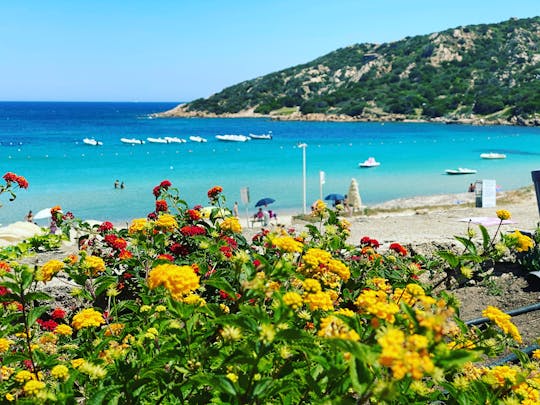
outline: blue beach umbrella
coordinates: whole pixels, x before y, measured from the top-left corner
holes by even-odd
[[[345,199],[344,195],[335,193],[331,194],[328,194],[325,198],[325,200],[341,201]]]
[[[274,202],[275,202],[275,200],[271,198],[265,197],[267,198],[263,198],[256,202],[255,207],[265,206]]]

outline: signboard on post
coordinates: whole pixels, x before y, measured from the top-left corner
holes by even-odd
[[[487,180],[477,180],[475,184],[475,194],[476,204],[475,204],[477,208],[491,208],[496,207],[496,180]]]
[[[248,186],[240,189],[241,200],[243,204],[247,205],[250,201],[249,190]]]

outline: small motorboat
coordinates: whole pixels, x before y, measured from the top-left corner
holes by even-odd
[[[465,168],[460,168],[462,167],[455,169],[447,169],[445,170],[446,174],[451,175],[458,175],[473,174],[477,173],[477,170],[473,169]]]
[[[267,132],[269,133],[263,134],[254,134],[250,133],[249,136],[251,139],[258,140],[271,140],[272,138],[272,131]]]
[[[84,138],[83,141],[84,144],[92,146],[102,146],[103,144],[104,143],[93,138]]]
[[[380,162],[377,162],[374,157],[370,157],[360,164],[359,162],[359,167],[364,168],[376,167],[380,165]]]
[[[232,134],[228,134],[224,135],[216,135],[216,139],[222,141],[241,142],[245,142],[250,140],[251,139],[249,136]]]
[[[165,141],[166,139],[168,143],[186,143],[186,140],[178,137],[165,137]]]
[[[122,138],[119,140],[123,143],[135,145],[136,144],[144,144],[145,142],[145,141],[140,139],[134,138]]]
[[[152,137],[148,137],[147,140],[150,143],[160,143],[165,144],[170,143],[167,140],[167,139],[160,137],[156,138]]]
[[[484,153],[480,154],[480,157],[483,159],[504,159],[506,158],[506,154],[490,152],[491,153]]]
[[[207,142],[207,139],[200,136],[190,136],[189,139],[190,141],[195,142],[202,143]]]

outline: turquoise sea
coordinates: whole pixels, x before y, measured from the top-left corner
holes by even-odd
[[[208,205],[206,191],[214,185],[222,185],[229,206],[240,199],[240,189],[248,186],[250,195],[249,214],[255,211],[254,204],[259,198],[270,197],[277,201],[271,207],[278,213],[302,212],[303,206],[303,153],[298,143],[306,143],[306,198],[308,206],[320,196],[319,172],[324,170],[326,179],[322,192],[346,194],[352,177],[358,181],[363,204],[370,205],[399,197],[464,192],[475,179],[495,179],[499,187],[505,190],[531,185],[530,171],[540,169],[540,128],[403,123],[284,122],[267,119],[151,119],[150,114],[172,108],[177,103],[0,102],[0,176],[9,170],[26,177],[30,184],[28,191],[20,190],[15,201],[9,202],[6,195],[0,195],[0,223],[4,225],[22,219],[26,213],[57,205],[81,218],[124,222],[136,217],[143,217],[154,208],[152,188],[166,178],[180,189],[182,197],[191,205]],[[165,136],[185,138],[188,142],[182,144],[160,144],[128,145],[119,142],[122,137],[147,138]],[[214,137],[219,134],[259,134],[273,132],[272,141],[254,140],[244,143],[221,142]],[[444,174],[446,168],[468,167],[479,171],[474,175],[452,176]],[[357,164],[372,155],[382,164],[377,168],[361,169]],[[501,152],[508,156],[503,160],[482,160],[479,155],[484,152]],[[103,146],[93,147],[81,143],[84,137],[94,137],[103,142]],[[190,134],[208,138],[208,143],[189,142]],[[116,179],[126,182],[123,190],[112,187]],[[246,207],[240,203],[240,213],[245,213]]]

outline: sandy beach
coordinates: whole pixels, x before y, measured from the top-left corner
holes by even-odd
[[[511,231],[516,230],[532,232],[538,225],[540,218],[534,188],[530,186],[522,189],[498,193],[496,207],[492,208],[475,208],[475,193],[448,194],[399,199],[368,207],[370,215],[362,215],[344,216],[351,224],[351,234],[348,239],[349,243],[357,244],[364,235],[377,239],[383,246],[395,242],[404,244],[417,245],[432,242],[442,244],[455,241],[454,236],[458,235],[462,236],[466,233],[469,219],[485,224],[490,232],[495,232],[497,225],[489,225],[496,217],[496,211],[500,209],[507,209],[512,215],[510,222],[502,226],[503,231]],[[284,226],[299,229],[303,228],[306,223],[291,215],[279,216],[278,223]],[[257,225],[253,228],[244,228],[244,232],[247,238],[260,231],[261,227]],[[240,222],[245,227],[245,218]],[[472,226],[477,227],[473,221]]]

